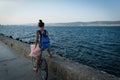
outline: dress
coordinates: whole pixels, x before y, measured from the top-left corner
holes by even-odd
[[[40,55],[40,48],[38,43],[35,49],[35,44],[31,44],[33,45],[30,45],[31,51],[29,55],[29,56],[34,57],[36,57]]]

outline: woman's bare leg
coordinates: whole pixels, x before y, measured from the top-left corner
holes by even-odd
[[[50,56],[51,58],[52,56],[50,49],[47,49],[48,53]]]
[[[35,62],[35,64],[33,70],[37,72],[38,70],[40,57],[41,56],[37,56]]]

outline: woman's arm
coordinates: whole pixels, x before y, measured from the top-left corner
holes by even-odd
[[[35,49],[37,45],[39,40],[38,41],[39,37],[39,34],[37,30],[36,32],[36,36],[35,47]]]
[[[47,30],[46,31],[46,35],[49,36],[49,34]]]

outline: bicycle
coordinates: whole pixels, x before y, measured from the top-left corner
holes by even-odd
[[[48,65],[45,58],[42,57],[42,51],[44,50],[41,50],[40,53],[40,59],[38,67],[38,73],[40,73],[40,76],[42,80],[47,80],[48,78]],[[32,57],[33,66],[34,68],[34,64],[36,59],[35,57]]]

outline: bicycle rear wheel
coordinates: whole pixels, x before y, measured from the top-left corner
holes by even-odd
[[[43,80],[47,80],[48,78],[48,67],[47,63],[45,59],[41,59],[40,66],[39,67],[41,78]]]

